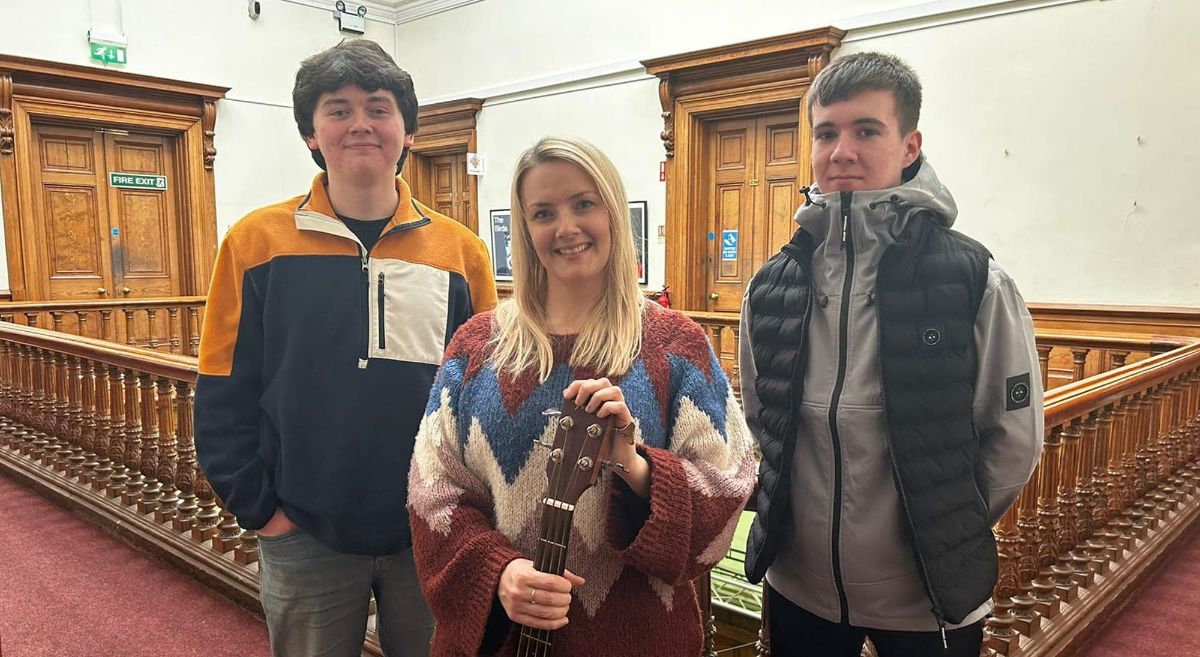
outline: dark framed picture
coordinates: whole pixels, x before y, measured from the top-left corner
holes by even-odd
[[[644,285],[648,283],[648,217],[646,201],[631,201],[629,206],[631,225],[634,241],[634,247],[637,255],[638,273],[639,282]]]
[[[496,281],[512,281],[511,226],[511,209],[497,209],[489,211],[491,236],[493,273]]]

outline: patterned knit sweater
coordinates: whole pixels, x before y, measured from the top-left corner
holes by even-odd
[[[568,625],[554,633],[555,655],[575,657],[633,655],[696,657],[702,648],[703,631],[693,579],[711,569],[728,551],[740,511],[753,488],[755,472],[751,438],[738,404],[701,327],[678,313],[648,304],[645,314],[643,348],[630,371],[616,380],[635,419],[638,450],[651,464],[650,500],[642,501],[616,476],[607,476],[583,494],[575,511],[566,567],[587,581],[573,590]],[[431,652],[434,657],[514,654],[518,632],[501,607],[496,593],[501,573],[511,560],[534,555],[546,478],[547,450],[534,448],[534,439],[553,439],[554,429],[543,411],[561,407],[563,390],[575,378],[596,378],[596,373],[567,367],[574,337],[554,338],[555,368],[544,384],[531,372],[515,378],[497,372],[488,347],[493,328],[491,312],[475,316],[455,334],[436,380],[418,437],[409,480],[409,507],[418,575],[437,624]]]

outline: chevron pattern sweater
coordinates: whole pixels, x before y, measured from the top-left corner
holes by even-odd
[[[567,567],[588,581],[574,590],[568,625],[555,633],[555,654],[579,657],[636,654],[689,657],[700,654],[703,631],[693,579],[711,569],[727,552],[740,511],[754,486],[755,468],[751,439],[738,404],[701,327],[678,313],[650,305],[645,310],[643,351],[629,372],[617,379],[637,424],[638,450],[651,464],[650,500],[642,501],[618,477],[607,477],[583,494],[575,510]],[[567,367],[573,337],[555,337],[555,370],[540,385],[534,372],[515,377],[498,373],[490,356],[491,312],[470,319],[455,335],[434,385],[418,437],[409,480],[409,506],[418,574],[437,624],[431,654],[436,657],[515,654],[517,633],[499,603],[496,592],[501,572],[511,560],[534,555],[542,495],[546,487],[546,450],[534,448],[534,439],[553,438],[552,422],[542,411],[561,407],[563,389],[574,379],[597,377],[597,373]]]

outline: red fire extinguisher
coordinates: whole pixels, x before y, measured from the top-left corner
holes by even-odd
[[[664,285],[663,289],[658,294],[656,298],[657,303],[666,308],[670,308],[671,306],[669,295],[669,286]]]

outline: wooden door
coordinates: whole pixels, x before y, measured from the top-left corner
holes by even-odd
[[[48,300],[91,300],[108,298],[113,286],[111,250],[108,244],[109,220],[103,136],[93,130],[54,126],[34,125],[34,207],[38,218],[36,243],[41,246],[40,252],[27,255],[42,273]]]
[[[172,138],[152,135],[106,133],[104,137],[106,158],[110,172],[166,176],[167,189],[132,189],[108,187],[110,245],[112,250],[114,298],[138,298],[176,296],[180,295],[178,227],[173,180]]]
[[[789,240],[795,228],[791,218],[797,205],[800,153],[798,111],[788,111],[764,115],[708,122],[705,138],[709,159],[706,169],[709,182],[708,213],[707,287],[705,291],[706,311],[738,313],[745,287],[755,272]]]
[[[174,185],[173,138],[151,135],[115,133],[82,128],[35,124],[33,156],[34,207],[38,249],[29,256],[37,261],[35,270],[42,273],[47,300],[82,300],[174,296],[180,295],[179,236]],[[123,189],[110,186],[109,172],[166,176],[167,189]]]
[[[429,186],[428,198],[434,209],[474,229],[473,221],[475,217],[471,202],[468,175],[466,171],[466,152],[429,156],[427,166]]]

